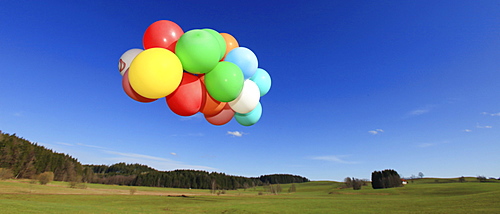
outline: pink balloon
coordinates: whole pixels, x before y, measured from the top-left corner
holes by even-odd
[[[226,124],[231,121],[235,113],[230,107],[229,105],[225,105],[224,109],[220,112],[217,114],[213,116],[207,116],[205,115],[206,120],[213,125],[217,125],[218,126]]]
[[[157,99],[154,99],[146,98],[140,95],[136,92],[134,91],[129,82],[128,73],[128,69],[127,69],[124,74],[122,78],[122,85],[123,89],[128,96],[133,99],[139,102],[147,103],[155,101]]]
[[[181,116],[190,116],[195,114],[200,111],[203,101],[203,94],[204,96],[203,86],[201,80],[195,75],[185,72],[184,71],[182,80],[180,84],[176,90],[172,93],[166,97],[166,101],[171,110],[175,113]]]

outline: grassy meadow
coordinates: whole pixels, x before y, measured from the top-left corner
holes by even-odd
[[[275,195],[265,192],[262,187],[252,188],[245,190],[231,190],[219,195],[210,194],[209,190],[121,186],[92,184],[86,184],[86,188],[69,188],[69,184],[65,182],[52,182],[47,185],[40,185],[29,180],[12,180],[0,181],[0,213],[500,213],[500,182],[493,180],[481,183],[474,178],[467,178],[467,182],[458,183],[456,179],[420,179],[401,188],[381,189],[375,190],[368,186],[363,186],[362,190],[341,189],[341,183],[328,181],[318,181],[296,184],[296,192],[288,194],[289,185],[281,185],[283,191],[279,194]]]

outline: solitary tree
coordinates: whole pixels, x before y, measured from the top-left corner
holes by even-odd
[[[420,178],[423,178],[424,176],[425,175],[421,172],[419,172],[418,175]]]
[[[243,185],[244,190],[247,191],[245,190],[249,188],[249,185],[246,181]]]
[[[296,188],[295,183],[292,183],[292,184],[288,190],[289,193],[294,192],[296,192]]]
[[[269,185],[270,189],[270,192],[273,194],[279,194],[282,190],[282,189],[279,183],[275,184],[271,184]]]
[[[344,180],[344,184],[346,187],[347,188],[348,188],[352,187],[352,179],[350,177],[346,177]]]
[[[211,192],[213,195],[216,191],[216,189],[217,185],[216,180],[214,177],[211,182]]]

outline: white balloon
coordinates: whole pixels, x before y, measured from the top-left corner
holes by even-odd
[[[142,49],[138,49],[134,48],[127,51],[121,56],[118,65],[118,69],[121,75],[123,76],[125,72],[130,66],[131,63],[136,56],[143,51]]]
[[[260,98],[260,92],[259,88],[256,83],[249,79],[245,80],[243,88],[241,92],[238,97],[234,100],[228,103],[232,109],[236,112],[241,114],[245,114],[250,112],[259,104]]]

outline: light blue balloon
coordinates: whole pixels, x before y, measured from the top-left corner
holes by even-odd
[[[255,73],[250,79],[251,80],[256,83],[259,88],[260,92],[260,96],[263,96],[268,93],[271,87],[271,78],[268,72],[263,69],[259,68],[258,68]]]
[[[238,123],[244,126],[249,126],[253,125],[259,121],[261,117],[262,113],[262,106],[259,101],[259,103],[253,110],[248,113],[245,114],[235,113],[234,117]]]
[[[258,67],[258,61],[256,56],[250,49],[243,47],[237,47],[232,50],[228,53],[227,54],[224,60],[225,61],[231,62],[239,66],[242,71],[244,75],[244,79],[248,79],[253,76],[256,71]]]

